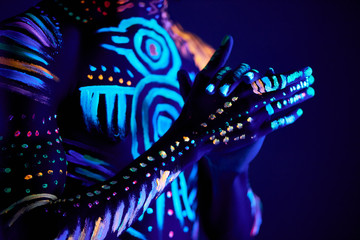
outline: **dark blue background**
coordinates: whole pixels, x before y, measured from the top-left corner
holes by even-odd
[[[253,189],[261,197],[264,206],[262,227],[258,239],[275,239],[280,240],[299,239],[360,239],[360,199],[359,195],[360,157],[358,153],[360,149],[358,125],[359,97],[360,39],[358,35],[360,29],[359,18],[360,8],[356,1],[294,0],[259,0],[255,1],[233,0],[170,0],[170,12],[173,18],[181,23],[185,29],[196,33],[213,46],[217,46],[225,34],[231,34],[235,41],[233,53],[229,63],[234,66],[242,62],[248,63],[253,67],[263,71],[271,65],[278,73],[309,65],[314,69],[316,97],[303,105],[304,115],[296,124],[273,134],[268,137],[262,150],[251,166],[250,176]],[[14,0],[9,4],[1,0],[0,7],[0,20],[22,11],[38,1],[32,0]]]

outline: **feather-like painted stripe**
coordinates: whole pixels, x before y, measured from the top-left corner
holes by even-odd
[[[0,57],[0,64],[15,68],[20,69],[18,70],[23,70],[38,74],[53,80],[58,81],[59,81],[59,78],[43,67],[38,65],[21,61],[13,59],[2,57]]]

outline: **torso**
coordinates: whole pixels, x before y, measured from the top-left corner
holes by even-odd
[[[73,61],[72,66],[66,66],[66,62],[58,66],[59,75],[68,68],[77,69],[65,80],[65,85],[70,86],[69,94],[59,108],[59,125],[68,155],[70,177],[65,192],[70,194],[82,184],[91,184],[110,176],[123,168],[146,150],[162,136],[179,115],[183,102],[176,77],[177,71],[183,68],[192,74],[198,71],[193,59],[181,55],[171,33],[161,20],[149,19],[155,16],[133,17],[124,15],[124,18],[110,24],[105,21],[97,25],[73,25],[70,18],[58,18],[60,29],[64,27],[64,50]],[[183,172],[142,217],[126,234],[132,236],[137,232],[149,239],[158,239],[161,234],[164,238],[189,239],[191,234],[196,234],[196,167]],[[93,166],[83,168],[77,161],[93,162]],[[71,179],[71,175],[83,178],[84,182]],[[74,40],[79,40],[79,51],[74,49],[77,45]],[[86,176],[89,171],[100,176]],[[76,158],[75,164],[70,160]]]

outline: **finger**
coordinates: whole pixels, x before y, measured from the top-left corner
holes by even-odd
[[[282,128],[292,124],[297,120],[303,115],[303,110],[300,108],[282,117],[278,118],[274,120],[266,121],[262,126],[261,135],[266,135],[274,131]]]
[[[312,74],[312,70],[310,67],[306,67],[301,70],[283,74],[277,74],[270,76],[266,76],[256,81],[251,84],[254,93],[260,95],[267,92],[272,92],[280,89],[284,89],[286,86],[294,84],[301,81],[302,80],[306,80],[306,78],[309,78]]]
[[[255,81],[260,79],[262,76],[259,72],[259,71],[255,69],[251,69],[251,70],[244,74],[243,79],[242,79],[245,83],[250,84]]]
[[[310,88],[307,89],[301,92],[297,93],[292,96],[282,100],[269,103],[265,106],[265,109],[268,115],[271,116],[278,113],[282,111],[284,111],[294,106],[304,102],[313,97],[314,97],[315,93],[314,89],[310,87]]]
[[[191,88],[191,82],[190,78],[188,74],[185,70],[179,70],[177,74],[178,79],[180,88],[180,93],[184,100],[185,99],[188,97],[188,96],[190,92]]]
[[[314,82],[315,81],[313,76],[309,76],[311,77],[306,78],[285,88],[285,89],[267,93],[263,94],[262,93],[262,98],[258,98],[256,102],[255,100],[255,105],[257,105],[261,106],[261,104],[265,105],[271,102],[272,102],[285,99],[297,93],[309,88]],[[313,94],[314,92],[312,88]]]
[[[219,85],[220,85],[224,78],[226,78],[230,75],[232,74],[231,68],[227,66],[222,68],[221,68],[218,73],[214,77],[210,79],[209,83],[206,88],[206,92],[209,94],[214,94],[216,91]]]
[[[248,72],[250,70],[250,66],[248,64],[244,63],[242,63],[236,70],[232,72],[232,74],[228,77],[225,78],[220,84],[219,91],[221,95],[226,97],[226,96],[230,95],[233,91],[239,84],[244,73]]]
[[[209,62],[201,72],[202,75],[212,78],[225,64],[228,59],[229,56],[232,49],[233,44],[233,40],[231,36],[227,34],[223,39],[220,46],[213,55]]]
[[[268,76],[275,75],[275,71],[272,67],[268,67],[270,68],[266,71],[265,76]]]

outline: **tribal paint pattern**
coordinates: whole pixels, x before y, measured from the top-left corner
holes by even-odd
[[[53,20],[44,15],[32,13],[26,13],[7,21],[3,22],[0,28],[0,86],[20,93],[27,96],[31,96],[38,101],[44,103],[49,103],[50,99],[50,87],[59,82],[59,78],[49,70],[49,65],[53,60],[52,55],[56,54],[61,46],[61,35],[58,28]]]

